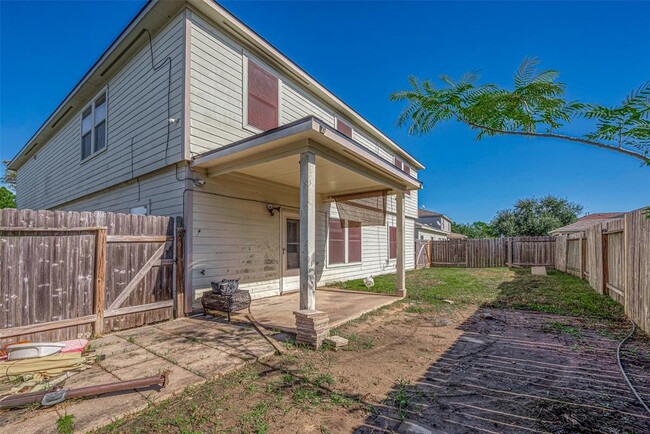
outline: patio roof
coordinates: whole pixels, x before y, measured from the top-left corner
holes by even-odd
[[[337,195],[363,192],[389,188],[395,192],[422,189],[422,183],[411,175],[399,169],[393,164],[328,125],[323,121],[314,117],[308,117],[217,149],[196,156],[192,164],[193,170],[202,169],[209,178],[235,172],[293,187],[299,187],[299,162],[300,154],[308,151],[317,155],[318,173],[316,189],[319,194]]]

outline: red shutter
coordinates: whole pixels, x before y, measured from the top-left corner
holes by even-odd
[[[396,227],[390,226],[389,227],[389,259],[393,259],[397,257],[397,234]]]
[[[248,124],[261,130],[265,131],[274,128],[278,126],[279,109],[278,94],[278,79],[273,75],[250,60],[248,62]]]
[[[337,118],[336,121],[336,129],[340,132],[347,136],[347,137],[352,138],[352,127],[344,122]]]
[[[398,169],[403,170],[403,162],[397,158],[395,158],[394,161],[395,161],[395,165]]]
[[[361,226],[360,222],[348,221],[348,262],[361,262],[362,247],[362,233]]]
[[[341,264],[345,262],[345,239],[344,228],[342,228],[340,220],[331,218],[329,221],[329,264]]]

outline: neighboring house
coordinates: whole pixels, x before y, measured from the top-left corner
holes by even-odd
[[[186,288],[191,289],[187,309],[213,281],[236,277],[255,299],[301,290],[301,309],[314,309],[316,285],[397,271],[397,294],[404,294],[404,270],[414,266],[413,248],[404,249],[405,240],[412,240],[418,211],[418,172],[424,166],[270,44],[219,5],[209,0],[191,0],[184,2],[149,1],[12,161],[9,168],[17,170],[17,195],[19,208],[70,210],[99,210],[183,217],[186,230]],[[387,195],[385,225],[371,225],[337,214],[336,199]]]
[[[447,235],[447,239],[451,240],[458,239],[465,239],[469,238],[465,235],[451,232]]]
[[[571,224],[558,228],[549,232],[549,234],[554,236],[563,235],[569,235],[569,234],[582,232],[591,226],[608,220],[624,218],[625,213],[617,212],[613,213],[598,213],[590,214],[580,218],[575,222]]]
[[[416,222],[415,237],[416,240],[442,240],[447,239],[451,231],[452,220],[443,214],[423,209],[418,209],[418,217]]]
[[[415,223],[415,240],[425,241],[429,241],[433,240],[435,241],[440,240],[444,240],[448,239],[449,232],[444,231],[435,228],[426,224],[421,223],[417,221]]]

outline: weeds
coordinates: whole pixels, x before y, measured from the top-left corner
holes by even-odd
[[[62,416],[56,421],[57,431],[58,434],[72,434],[74,431],[74,415],[70,414],[65,414],[67,415]]]
[[[393,406],[398,410],[399,417],[402,422],[406,417],[407,410],[408,410],[410,405],[407,387],[409,383],[400,378],[396,384],[396,390],[393,397]]]

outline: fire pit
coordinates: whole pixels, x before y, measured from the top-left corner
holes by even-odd
[[[239,279],[225,279],[220,282],[212,282],[212,291],[204,293],[201,300],[205,316],[208,310],[213,310],[227,313],[229,323],[231,319],[231,312],[245,310],[250,308],[251,301],[250,292],[243,290],[239,290]]]

